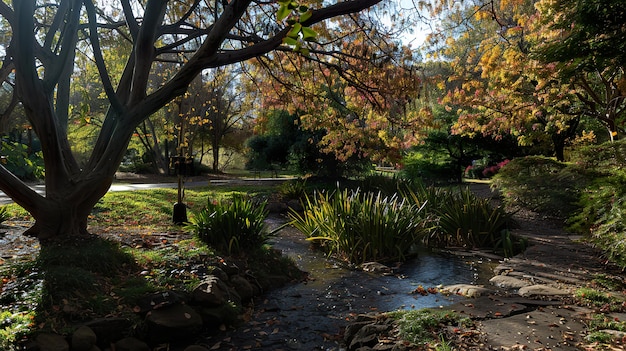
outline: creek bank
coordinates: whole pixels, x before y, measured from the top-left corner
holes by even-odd
[[[189,293],[178,291],[164,291],[146,296],[138,301],[134,311],[142,321],[138,326],[132,319],[119,317],[103,318],[89,321],[75,327],[73,332],[68,335],[45,332],[36,333],[22,344],[22,349],[26,351],[97,351],[101,350],[134,351],[168,350],[173,351],[192,350],[201,351],[207,349],[201,343],[194,344],[192,340],[198,340],[203,335],[213,334],[229,325],[241,323],[242,311],[240,306],[248,306],[252,299],[266,291],[282,286],[296,278],[300,281],[304,276],[297,277],[282,275],[259,277],[252,276],[248,270],[240,269],[237,265],[223,261],[217,265],[209,268],[210,273]]]
[[[591,322],[598,314],[605,320],[618,322],[626,320],[625,305],[626,297],[622,288],[612,291],[597,284],[594,279],[599,276],[608,277],[624,283],[623,271],[605,261],[600,251],[582,242],[562,229],[561,223],[531,212],[521,211],[515,215],[520,227],[513,232],[529,239],[530,246],[522,253],[508,259],[502,259],[494,268],[488,283],[480,285],[462,284],[444,287],[451,293],[465,296],[462,300],[442,308],[473,321],[468,327],[456,325],[442,326],[436,333],[444,338],[454,349],[467,351],[526,350],[543,351],[554,350],[573,351],[598,349],[601,345],[588,339]],[[398,335],[397,325],[383,313],[365,315],[353,329],[366,326],[371,333],[346,333],[345,345],[351,346],[347,350],[402,350],[406,345]],[[603,292],[622,302],[620,306],[594,306],[583,303],[574,297],[579,288],[588,288]],[[622,350],[624,333],[614,330],[602,330],[609,335],[614,335],[610,345]],[[417,345],[411,345],[412,349],[419,349]],[[421,349],[429,350],[427,346],[422,345]],[[377,336],[376,330],[384,330]]]

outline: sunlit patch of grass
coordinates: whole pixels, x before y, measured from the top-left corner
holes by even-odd
[[[624,301],[613,294],[608,292],[600,291],[595,289],[583,287],[576,290],[575,296],[580,302],[580,303],[585,305],[599,308],[603,311],[620,311],[624,310]]]
[[[173,205],[178,201],[178,189],[159,188],[161,189],[154,189],[116,192],[109,192],[101,199],[95,207],[90,218],[90,225],[98,227],[123,226],[127,227],[140,226],[145,229],[160,230],[175,230],[175,226],[172,222]],[[207,203],[207,199],[218,200],[231,197],[235,194],[246,194],[253,197],[270,195],[274,188],[267,186],[242,186],[197,187],[185,189],[183,201],[190,211],[200,211]]]
[[[462,327],[472,325],[472,320],[462,317],[451,311],[443,310],[422,309],[420,310],[398,311],[390,312],[389,315],[396,320],[401,338],[418,345],[423,345],[439,342],[448,345],[439,333],[439,330],[446,326],[457,326]]]

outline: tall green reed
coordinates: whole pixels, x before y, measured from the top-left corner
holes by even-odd
[[[345,189],[331,192],[319,193],[305,198],[303,214],[292,210],[289,215],[293,226],[305,234],[310,241],[314,241],[329,254],[353,263],[361,263],[367,261],[403,260],[410,256],[415,245],[428,235],[428,222],[423,205],[412,204],[397,195],[386,196],[381,193],[362,192],[358,189],[352,191]]]

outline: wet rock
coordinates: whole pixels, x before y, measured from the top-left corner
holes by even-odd
[[[368,272],[385,275],[389,275],[393,274],[393,272],[391,268],[383,264],[376,262],[367,262],[360,265],[359,268],[366,272]]]
[[[71,341],[72,351],[91,351],[96,344],[97,337],[94,331],[90,328],[86,326],[81,326],[72,334]]]
[[[218,329],[220,325],[224,324],[228,317],[232,318],[232,310],[226,310],[225,306],[220,307],[214,307],[210,308],[206,307],[199,308],[198,312],[199,312],[203,321],[203,325],[205,329],[212,330]]]
[[[240,298],[243,303],[250,301],[253,296],[255,292],[252,285],[248,280],[243,277],[239,275],[235,275],[230,278],[230,282],[236,291]]]
[[[442,292],[447,293],[459,295],[472,298],[482,296],[486,294],[491,293],[491,290],[481,286],[472,285],[468,284],[457,284],[453,285],[447,286],[441,289]]]
[[[351,340],[355,337],[356,334],[363,326],[377,322],[376,321],[376,317],[372,316],[362,315],[358,315],[356,320],[349,324],[346,328],[344,332],[344,340],[349,344]]]
[[[192,292],[192,296],[194,301],[202,305],[209,307],[217,307],[223,305],[228,301],[230,294],[228,286],[220,279],[215,276],[208,276],[205,280],[198,285]]]
[[[533,296],[558,296],[571,294],[568,291],[560,289],[545,285],[542,285],[533,285],[520,288],[518,292],[519,295],[524,297]]]
[[[386,334],[391,328],[389,325],[372,324],[368,324],[361,327],[351,340],[348,349],[351,350],[357,350],[363,347],[374,347],[378,342],[378,336]]]
[[[223,270],[220,268],[216,266],[214,266],[213,268],[212,266],[211,275],[212,275],[225,282],[229,281],[229,277],[227,273]]]
[[[525,281],[511,276],[503,275],[496,275],[489,280],[491,284],[506,289],[519,289],[519,288],[531,285],[531,284]]]
[[[64,337],[60,335],[56,334],[46,333],[42,333],[37,336],[35,340],[38,347],[39,347],[39,351],[69,351],[70,347],[68,343]]]
[[[150,351],[149,345],[140,340],[133,337],[128,337],[118,341],[114,344],[115,346],[115,351]]]
[[[152,311],[147,314],[146,320],[148,339],[153,342],[166,342],[184,339],[192,337],[202,330],[203,324],[202,316],[192,308],[186,305],[181,304],[167,307]]]

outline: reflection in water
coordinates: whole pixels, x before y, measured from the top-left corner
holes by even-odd
[[[391,277],[347,268],[341,264],[326,258],[324,253],[312,250],[301,232],[289,226],[280,232],[272,242],[273,246],[294,259],[301,270],[309,273],[311,281],[307,282],[307,289],[319,291],[326,301],[320,301],[320,304],[331,310],[342,309],[355,310],[361,313],[369,310],[386,311],[443,306],[458,300],[457,296],[445,296],[441,294],[429,294],[424,296],[411,293],[420,286],[426,289],[442,285],[461,284],[476,284],[478,280],[478,270],[481,266],[463,257],[433,252],[425,247],[419,250],[417,258],[402,263]]]
[[[206,343],[214,346],[210,349],[220,351],[250,349],[258,351],[293,350],[341,350],[342,330],[357,315],[370,312],[384,312],[402,308],[406,309],[444,306],[458,300],[459,296],[446,296],[439,294],[418,295],[410,293],[421,285],[425,289],[442,285],[461,283],[477,283],[478,269],[487,265],[473,264],[458,256],[438,254],[425,249],[418,253],[418,258],[402,264],[393,276],[384,276],[347,268],[335,261],[326,258],[324,253],[311,250],[303,234],[290,227],[281,230],[272,242],[275,248],[292,257],[300,269],[309,273],[310,280],[303,283],[295,283],[271,290],[256,300],[250,322],[243,327],[227,331],[209,338]],[[268,221],[269,226],[275,228],[280,225],[280,221]]]

